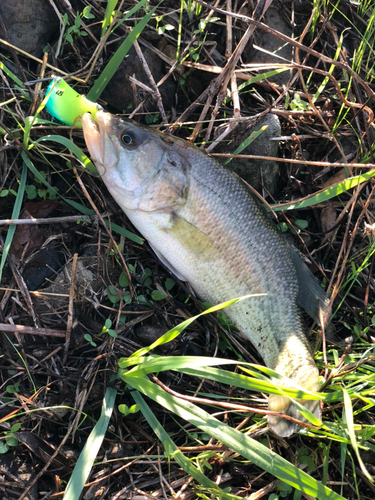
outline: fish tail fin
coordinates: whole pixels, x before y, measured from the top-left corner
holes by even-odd
[[[279,412],[290,416],[301,421],[306,422],[307,420],[303,417],[290,398],[277,395],[271,394],[268,401],[268,409],[273,412]],[[274,415],[268,415],[268,423],[270,428],[278,435],[282,437],[288,437],[294,433],[300,426],[290,420]],[[318,389],[318,370],[316,366],[311,366],[311,365],[304,368],[304,372],[302,377],[293,377],[296,383],[302,388],[309,391],[316,392]],[[296,399],[301,404],[318,418],[321,418],[320,400],[308,400]]]

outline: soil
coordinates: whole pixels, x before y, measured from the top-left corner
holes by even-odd
[[[101,414],[103,399],[120,360],[151,344],[165,332],[202,311],[202,304],[187,285],[172,277],[118,207],[98,177],[82,169],[75,156],[60,143],[43,141],[29,149],[24,144],[25,125],[36,112],[52,75],[58,73],[81,94],[87,94],[123,40],[146,13],[142,8],[116,28],[97,53],[106,4],[96,1],[15,2],[2,0],[0,7],[0,94],[0,247],[7,260],[1,262],[0,314],[1,358],[0,423],[4,447],[9,442],[9,450],[0,449],[0,497],[4,500],[61,498],[86,440]],[[180,17],[180,2],[149,0],[147,10],[157,6],[156,13],[137,40],[153,79],[149,77],[135,49],[130,51],[98,101],[106,109],[188,139],[217,155],[231,153],[266,122],[269,132],[241,153],[258,158],[236,158],[228,166],[250,181],[269,204],[291,203],[330,187],[358,172],[354,166],[366,161],[374,169],[372,114],[375,86],[364,61],[353,78],[349,65],[366,29],[367,12],[359,14],[359,7],[344,1],[334,13],[313,2],[274,1],[263,19],[273,30],[249,23],[245,16],[254,16],[252,1],[196,3],[192,13],[185,9]],[[373,373],[374,316],[373,240],[374,236],[373,185],[371,179],[354,189],[305,209],[278,212],[277,221],[319,279],[329,290],[334,311],[340,307],[321,344],[322,331],[306,316],[306,329],[313,349],[328,352],[337,377],[359,359],[350,355],[362,353],[367,374]],[[130,390],[119,384],[115,408],[105,438],[81,498],[98,499],[195,498],[201,494],[196,482],[171,459],[140,412],[122,416],[118,404],[135,405]],[[286,441],[270,432],[263,414],[204,407],[232,426],[241,429],[317,479],[348,499],[374,499],[375,489],[352,454],[341,476],[342,449],[339,442],[319,440],[298,433]],[[193,460],[213,482],[244,498],[300,498],[292,492],[280,493],[280,481],[150,400],[149,406],[184,454]],[[154,350],[159,355],[215,356],[263,364],[256,350],[233,330],[229,334],[215,315],[200,317],[171,343]],[[230,402],[233,398],[261,412],[267,409],[267,396],[172,372],[159,374],[160,383],[183,395],[209,394]],[[87,153],[81,130],[56,123],[44,109],[30,131],[31,142],[48,135],[68,138]],[[373,403],[356,399],[357,425],[375,426]],[[268,78],[263,74],[276,67],[248,68],[251,63],[276,65],[287,60],[288,70]],[[326,421],[333,422],[342,417],[343,403],[323,407]],[[361,455],[370,474],[374,473],[373,445]],[[255,28],[234,65],[230,66],[250,26]],[[121,3],[121,17],[138,3],[126,0]],[[276,55],[264,57],[257,47],[270,52],[283,47]],[[198,24],[216,7],[204,29]],[[97,212],[109,221],[110,232],[102,225]],[[11,218],[21,219],[12,237]],[[325,375],[323,353],[317,364]],[[14,196],[25,185],[24,199]],[[162,81],[159,100],[154,87]],[[180,59],[175,66],[178,39]],[[233,16],[225,13],[230,3]]]

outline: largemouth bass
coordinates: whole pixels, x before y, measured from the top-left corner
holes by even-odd
[[[241,301],[227,308],[225,312],[236,324],[242,335],[248,338],[261,355],[266,365],[289,379],[291,385],[311,391],[318,391],[318,372],[305,334],[301,311],[301,306],[318,322],[327,312],[328,300],[322,288],[303,262],[268,217],[261,205],[241,182],[220,164],[187,141],[157,132],[99,110],[95,122],[89,113],[82,116],[82,123],[85,140],[92,158],[107,188],[133,224],[149,242],[160,259],[179,279],[187,281],[201,298],[215,304],[240,296],[263,293],[268,295]],[[290,399],[275,395],[269,395],[269,410],[284,413],[303,420]],[[295,431],[295,423],[279,416],[268,415],[269,426],[280,436],[289,436]],[[319,418],[320,412],[319,402],[310,400],[298,400]]]

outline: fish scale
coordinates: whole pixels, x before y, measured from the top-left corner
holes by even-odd
[[[268,295],[246,299],[226,308],[226,315],[235,323],[241,334],[250,340],[262,357],[266,365],[290,380],[290,384],[311,391],[318,391],[318,372],[305,334],[301,311],[302,306],[317,321],[327,313],[328,300],[322,288],[267,215],[258,201],[239,179],[213,159],[188,142],[150,130],[133,122],[99,111],[96,116],[97,124],[89,114],[83,115],[82,122],[85,139],[92,158],[110,192],[131,221],[149,242],[161,260],[176,276],[188,282],[201,298],[215,304],[240,296],[263,293]],[[270,394],[268,409],[304,420],[289,398]],[[296,423],[276,415],[268,415],[269,426],[279,435],[290,436],[296,428]],[[317,401],[298,400],[319,418],[321,410]]]

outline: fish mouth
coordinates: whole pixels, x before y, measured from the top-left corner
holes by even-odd
[[[108,126],[108,122],[110,121],[111,115],[99,110],[96,116],[96,122],[90,113],[84,113],[81,118],[82,127],[85,141],[91,157],[95,163],[99,171],[104,167],[108,159],[108,146],[111,142],[107,134]]]

